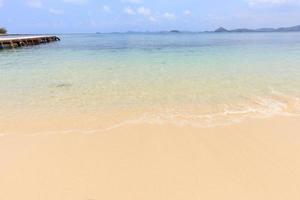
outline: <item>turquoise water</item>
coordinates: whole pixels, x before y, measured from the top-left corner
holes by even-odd
[[[263,117],[277,115],[300,115],[300,33],[258,33],[206,34],[91,34],[61,35],[61,42],[52,43],[44,45],[0,51],[0,110],[3,118],[8,116],[12,118],[16,115],[30,113],[27,117],[34,116],[67,116],[67,113],[84,114],[104,121],[111,112],[115,116],[121,115],[126,120],[142,119],[149,122],[189,124],[204,126],[209,126],[232,122],[238,122],[248,117]]]

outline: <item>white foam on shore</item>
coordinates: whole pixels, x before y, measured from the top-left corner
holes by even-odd
[[[145,122],[155,123],[160,124],[169,123],[175,125],[184,126],[188,125],[189,126],[205,128],[220,126],[224,126],[239,123],[249,118],[265,118],[277,116],[300,116],[299,98],[294,98],[291,104],[291,98],[288,99],[287,102],[277,100],[273,98],[266,98],[258,97],[253,101],[253,105],[244,106],[244,108],[240,109],[225,109],[221,112],[202,115],[177,114],[165,113],[150,115],[147,116]]]
[[[172,125],[180,127],[189,126],[199,128],[210,128],[223,126],[227,126],[240,123],[248,119],[263,118],[269,118],[279,116],[284,116],[293,117],[300,116],[300,99],[296,97],[286,95],[271,89],[273,96],[269,97],[256,97],[249,103],[234,109],[227,105],[223,106],[226,108],[222,111],[213,113],[202,114],[200,110],[198,115],[196,110],[192,113],[188,111],[185,112],[173,110],[158,112],[144,113],[135,119],[125,120],[110,126],[104,128],[94,129],[77,129],[59,130],[55,130],[25,134],[28,136],[36,136],[56,134],[70,134],[74,133],[87,134],[93,134],[106,132],[129,125],[147,124],[152,125]],[[18,135],[22,135],[22,133],[0,133],[0,137]]]

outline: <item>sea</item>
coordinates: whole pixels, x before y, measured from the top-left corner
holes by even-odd
[[[5,123],[25,124],[29,121],[41,120],[47,122],[54,129],[58,127],[64,130],[97,128],[103,130],[129,123],[167,124],[179,126],[211,127],[229,125],[239,123],[251,118],[263,118],[277,116],[300,116],[300,33],[294,32],[287,33],[124,33],[102,34],[72,34],[58,35],[62,41],[39,45],[0,51],[0,125],[5,132]]]

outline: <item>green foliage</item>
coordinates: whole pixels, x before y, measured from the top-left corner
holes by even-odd
[[[1,28],[0,26],[0,34],[6,34],[7,32],[8,31],[4,28]]]

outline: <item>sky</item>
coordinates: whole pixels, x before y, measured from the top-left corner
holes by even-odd
[[[151,31],[175,30],[198,31],[213,30],[221,26],[229,29],[238,28],[248,28],[271,27],[291,26],[300,24],[300,0],[0,0],[0,27],[6,27],[10,33],[78,33],[101,32]]]

